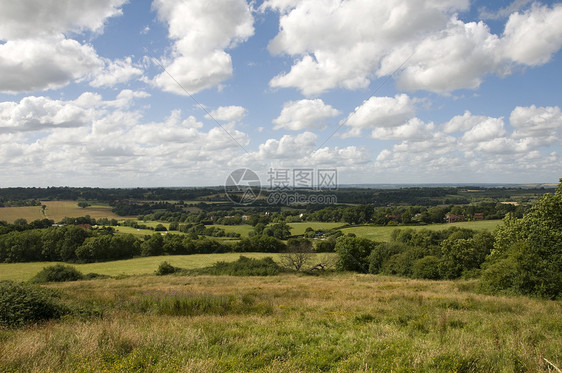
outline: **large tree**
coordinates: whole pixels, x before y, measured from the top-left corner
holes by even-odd
[[[504,219],[504,225],[498,228],[495,234],[494,248],[488,259],[482,282],[484,287],[493,291],[505,291],[515,293],[535,295],[548,298],[556,298],[562,296],[562,178],[554,195],[546,193],[523,219],[517,219],[511,214]]]

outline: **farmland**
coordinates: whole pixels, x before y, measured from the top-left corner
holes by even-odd
[[[66,217],[79,217],[87,215],[93,218],[124,219],[113,213],[112,208],[108,205],[101,205],[97,204],[84,208],[79,207],[76,201],[42,201],[41,204],[47,206],[43,214],[42,206],[10,207],[4,207],[0,208],[0,220],[4,220],[10,223],[17,219],[22,218],[31,221],[44,218],[51,219],[57,222]]]
[[[0,371],[75,371],[90,372],[173,371],[196,372],[252,371],[271,372],[368,371],[384,372],[507,371],[549,371],[545,359],[559,366],[562,362],[562,303],[521,297],[493,297],[475,293],[474,281],[426,281],[347,273],[316,277],[287,274],[273,277],[185,276],[148,276],[86,281],[47,285],[61,291],[67,301],[87,305],[95,304],[101,316],[73,317],[16,330],[0,329],[0,346],[11,353],[0,354]],[[162,304],[167,298],[218,302],[222,299],[244,300],[239,309],[216,305],[206,311],[146,311],[146,304]]]

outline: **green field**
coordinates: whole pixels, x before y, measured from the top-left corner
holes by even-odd
[[[474,293],[475,281],[424,281],[369,275],[341,274],[322,276],[284,275],[270,277],[192,276],[148,276],[54,284],[46,285],[60,291],[65,302],[96,308],[100,316],[76,316],[18,329],[0,328],[0,371],[5,372],[361,372],[556,372],[545,360],[562,367],[562,302],[519,297],[495,297]]]
[[[138,275],[153,274],[162,261],[166,261],[174,266],[188,269],[201,268],[209,266],[218,261],[233,261],[238,259],[241,255],[254,258],[272,257],[277,258],[279,254],[269,253],[226,253],[222,254],[201,254],[169,256],[159,256],[138,258],[126,260],[96,263],[82,264],[71,264],[83,273],[95,273],[113,276],[122,275]],[[53,262],[33,262],[31,263],[0,263],[0,281],[4,280],[27,281],[43,268],[57,263]]]
[[[452,227],[456,227],[477,230],[493,231],[498,225],[502,224],[502,220],[482,220],[484,221],[465,222],[446,224],[435,224],[420,226],[359,226],[340,229],[344,234],[353,233],[360,237],[367,238],[375,241],[384,242],[390,241],[392,232],[397,229],[410,229],[419,230],[423,229],[436,230],[443,230]]]

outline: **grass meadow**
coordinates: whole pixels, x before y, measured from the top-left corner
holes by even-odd
[[[463,222],[447,224],[435,224],[415,226],[357,226],[340,229],[345,234],[354,233],[358,237],[368,238],[375,241],[384,242],[390,241],[392,232],[397,229],[408,229],[410,228],[416,230],[426,229],[433,230],[443,230],[452,227],[456,227],[477,230],[493,231],[498,225],[502,224],[502,220],[483,220],[481,221]]]
[[[223,253],[219,254],[201,254],[144,257],[125,260],[105,262],[81,264],[71,264],[84,274],[89,273],[95,273],[112,276],[124,276],[153,274],[160,263],[166,261],[176,267],[188,269],[193,269],[206,267],[211,265],[218,261],[236,261],[241,255],[253,258],[273,257],[275,260],[279,254],[269,253]],[[27,281],[46,266],[57,264],[56,262],[33,262],[29,263],[0,263],[0,281],[4,280]]]
[[[359,372],[546,372],[555,370],[544,359],[558,366],[562,365],[562,303],[521,297],[494,297],[474,293],[475,281],[426,281],[356,274],[333,274],[318,276],[285,274],[271,277],[190,276],[135,276],[126,278],[83,281],[45,285],[61,292],[65,300],[97,309],[97,316],[76,316],[18,329],[0,329],[0,372],[10,372]]]

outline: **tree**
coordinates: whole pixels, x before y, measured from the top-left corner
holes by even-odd
[[[91,205],[89,203],[85,201],[82,201],[78,203],[78,206],[82,208],[85,208]]]
[[[298,238],[294,239],[290,239],[288,242],[288,246],[287,251],[280,256],[280,261],[282,265],[287,268],[292,269],[296,271],[300,271],[303,267],[311,263],[315,255],[312,250],[312,242],[305,238]]]
[[[487,260],[482,278],[482,287],[486,290],[534,295],[553,299],[559,297],[562,293],[562,178],[554,195],[548,193],[543,196],[522,219],[518,220],[512,215],[508,214],[504,220],[504,225],[496,229],[494,248]]]
[[[353,271],[367,273],[368,271],[368,257],[375,246],[374,242],[364,238],[351,237],[347,236],[343,236],[339,238],[338,237],[335,249],[339,256],[337,267],[340,270]]]

